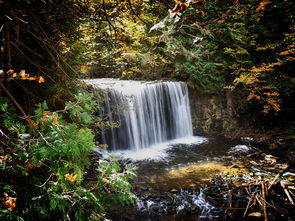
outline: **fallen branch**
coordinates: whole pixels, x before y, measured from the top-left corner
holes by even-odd
[[[251,202],[253,201],[254,195],[253,193],[249,200],[246,208],[244,212],[243,217],[245,217],[247,213],[249,208],[250,208]]]
[[[261,185],[262,190],[263,206],[264,221],[268,221],[267,211],[266,196],[266,191],[265,184],[263,181]]]
[[[232,209],[232,196],[233,190],[231,189],[229,190],[228,191],[228,205],[229,209]]]
[[[270,184],[268,188],[268,192],[269,191],[271,187],[279,182],[281,180],[278,180],[281,174],[280,172],[279,174],[277,174]]]
[[[295,205],[293,200],[286,186],[287,186],[287,182],[285,180],[281,180],[280,183],[284,191],[287,196],[288,199],[292,205]]]

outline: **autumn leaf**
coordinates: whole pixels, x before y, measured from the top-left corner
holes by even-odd
[[[39,125],[37,123],[30,119],[28,119],[27,122],[28,124],[34,126],[35,128]]]
[[[202,1],[203,0],[196,0],[198,1],[193,1],[192,4],[196,4]]]
[[[262,1],[261,3],[260,1],[259,8],[258,6],[255,10],[258,12],[261,11],[265,11],[264,10],[266,6],[267,5],[271,3],[271,1]]]
[[[42,123],[46,123],[48,121],[48,117],[52,116],[51,115],[50,111],[44,111],[43,110],[41,119]]]
[[[42,114],[44,116],[50,116],[51,115],[50,111],[43,111]]]
[[[0,162],[1,164],[6,162],[8,158],[8,156],[6,155],[4,156],[0,156]]]
[[[69,181],[74,182],[75,181],[77,176],[75,175],[69,174],[69,173],[65,175],[65,179]]]
[[[44,83],[45,81],[45,80],[41,75],[38,79],[38,83]]]
[[[26,75],[25,70],[21,70],[21,73],[20,71],[19,75],[23,81],[24,80],[25,80],[29,78],[30,77],[29,74],[27,74]]]
[[[259,212],[253,212],[248,215],[249,216],[260,217],[263,215]]]
[[[57,113],[54,113],[51,115],[52,123],[57,126],[58,124],[59,126],[58,117]]]
[[[35,167],[35,165],[31,163],[27,163],[25,166],[26,169],[31,169]]]
[[[175,6],[172,10],[169,10],[171,14],[172,13],[177,13],[182,11],[188,7],[189,5],[189,3],[178,1],[180,0],[175,0],[176,5]]]
[[[15,71],[11,69],[7,71],[7,75],[8,74],[12,75],[14,72]]]
[[[32,80],[33,81],[37,80],[37,77],[29,77],[28,80]]]
[[[11,211],[16,207],[16,202],[17,198],[9,197],[7,193],[5,191],[4,194],[4,201],[5,201],[4,205],[6,208],[7,209]]]

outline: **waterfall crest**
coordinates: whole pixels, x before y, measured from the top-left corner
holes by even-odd
[[[168,82],[160,81],[156,82],[120,80],[116,79],[93,79],[89,80],[83,80],[89,85],[98,90],[105,90],[105,107],[100,110],[100,115],[106,117],[112,123],[118,122],[120,126],[117,128],[112,128],[108,130],[102,130],[102,142],[108,144],[113,150],[126,149],[138,150],[158,143],[162,143],[173,139],[185,137],[193,135],[190,109],[189,104],[188,90],[186,84],[182,82]]]

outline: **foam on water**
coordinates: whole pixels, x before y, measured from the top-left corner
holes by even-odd
[[[251,151],[251,147],[246,145],[237,145],[235,146],[230,148],[229,153],[238,152],[244,152],[244,153],[249,151],[250,149]]]
[[[167,150],[168,150],[179,144],[192,145],[196,145],[201,144],[207,141],[207,138],[198,136],[189,136],[191,137],[187,137],[171,140],[171,141],[158,144],[151,146],[147,148],[143,148],[138,150],[125,150],[113,151],[112,153],[122,158],[127,158],[133,160],[131,161],[136,161],[149,160],[158,161],[165,160],[168,156]]]

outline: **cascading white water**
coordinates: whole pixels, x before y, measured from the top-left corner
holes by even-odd
[[[190,109],[189,104],[188,90],[186,84],[182,82],[147,82],[123,80],[111,79],[92,79],[90,80],[83,80],[89,85],[96,89],[102,90],[106,90],[105,95],[105,109],[100,111],[101,116],[106,116],[111,123],[119,123],[120,127],[102,131],[102,141],[110,146],[113,150],[126,149],[138,150],[158,143],[162,143],[172,139],[187,137],[193,135]]]

